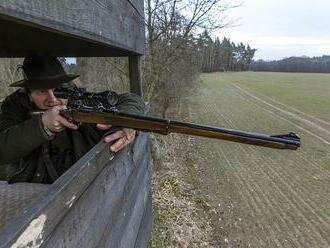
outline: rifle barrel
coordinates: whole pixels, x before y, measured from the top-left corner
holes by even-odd
[[[62,111],[62,113],[67,119],[79,122],[106,124],[114,126],[119,126],[149,132],[154,132],[166,135],[170,133],[177,133],[193,135],[205,137],[225,140],[242,143],[272,148],[296,150],[300,145],[300,139],[296,134],[292,133],[281,135],[270,135],[243,131],[219,127],[195,124],[189,122],[177,121],[141,115],[130,114],[118,112],[104,113],[89,111],[82,111],[75,109],[70,109]]]

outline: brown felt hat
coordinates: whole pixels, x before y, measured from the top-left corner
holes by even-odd
[[[18,69],[22,67],[24,79],[13,83],[9,86],[14,87],[22,87],[30,89],[48,89],[55,88],[61,86],[66,83],[71,81],[80,75],[66,74],[60,62],[56,57],[50,56],[29,56],[24,59],[23,66],[19,66]]]

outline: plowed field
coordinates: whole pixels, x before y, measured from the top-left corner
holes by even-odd
[[[324,74],[245,73],[216,73],[203,75],[202,89],[190,101],[189,110],[190,120],[194,122],[265,133],[280,134],[293,131],[301,135],[302,147],[297,151],[276,150],[223,141],[195,137],[189,138],[198,154],[198,163],[194,161],[189,173],[193,183],[199,190],[214,210],[212,221],[214,233],[222,241],[213,246],[242,247],[330,247],[330,84],[330,75]]]

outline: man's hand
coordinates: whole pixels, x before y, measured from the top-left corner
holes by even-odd
[[[122,128],[122,129],[104,137],[105,142],[109,142],[117,140],[116,141],[111,147],[110,146],[111,151],[116,152],[120,150],[133,141],[135,137],[136,133],[137,132],[133,129],[127,128]],[[112,127],[110,126],[112,125],[98,124],[97,124],[97,127],[102,130],[107,130]]]
[[[78,129],[77,125],[74,124],[70,122],[62,116],[60,115],[60,111],[65,109],[67,107],[62,105],[63,106],[56,106],[44,112],[42,116],[42,121],[43,125],[53,132],[57,133],[62,131],[66,128],[74,129],[74,130]]]

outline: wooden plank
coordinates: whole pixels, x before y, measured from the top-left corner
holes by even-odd
[[[141,223],[136,241],[134,246],[135,248],[148,247],[148,245],[150,238],[152,230],[152,194],[150,190],[149,193],[145,211]]]
[[[148,173],[145,172],[144,179],[139,181],[139,185],[137,185],[139,191],[133,202],[133,199],[130,204],[126,205],[129,206],[129,211],[131,212],[131,216],[125,224],[125,228],[122,233],[122,238],[119,247],[134,247],[138,236],[140,226],[143,219],[144,213],[147,207],[148,198],[150,190],[150,178]]]
[[[149,175],[146,173],[140,173],[139,178],[134,182],[136,182],[131,193],[129,194],[129,198],[125,201],[122,202],[121,209],[111,225],[112,228],[109,234],[112,234],[106,236],[105,243],[99,244],[99,247],[118,247],[127,248],[134,247],[135,242],[146,205],[145,206],[146,201],[145,200],[149,190],[147,182],[149,181]]]
[[[141,183],[139,191],[136,197],[135,198],[134,204],[131,205],[131,215],[127,222],[123,231],[122,238],[120,242],[120,247],[124,248],[128,247],[132,247],[133,248],[135,245],[139,230],[143,217],[145,210],[147,206],[147,201],[150,189],[149,187],[150,183],[149,182],[149,175],[147,174],[146,173],[144,179],[140,181]]]
[[[105,51],[112,51],[114,48],[136,54],[143,54],[145,37],[143,14],[143,0],[127,1],[129,0],[60,0],[54,1],[36,0],[32,1],[18,0],[8,0],[0,2],[0,21],[16,23],[16,26],[21,25],[21,30],[28,26],[30,27],[29,32],[22,33],[33,35],[34,41],[38,30],[44,30],[43,36],[37,38],[42,40],[44,39],[50,42],[48,46],[57,51],[63,54],[63,50],[62,45],[65,44],[66,39],[84,43],[86,47],[95,46],[95,52],[98,47],[109,48],[109,50],[105,49]],[[14,45],[7,42],[10,41],[15,43],[17,48],[21,42],[20,57],[25,43],[21,40],[29,39],[29,36],[20,36],[16,30],[5,29],[1,29],[0,48],[9,48]],[[48,32],[60,38],[53,41],[47,37]],[[83,49],[80,54],[75,56],[86,56]],[[38,53],[37,46],[33,46],[33,49]],[[11,57],[16,56],[11,49]],[[2,51],[1,57],[5,55],[6,51]],[[108,52],[102,56],[111,56]],[[62,39],[63,43],[59,44],[57,42]],[[25,39],[16,40],[19,37]]]
[[[103,149],[108,145],[102,141],[101,141],[89,152],[75,164],[62,176],[43,194],[36,200],[34,205],[12,223],[4,228],[0,234],[0,247],[7,247],[12,245],[23,246],[29,243],[32,243],[38,245],[42,244],[62,219],[74,203],[86,189],[103,168],[108,160],[113,158],[113,154],[109,154],[109,149]]]
[[[107,166],[88,189],[75,204],[63,220],[58,224],[56,229],[47,241],[44,247],[95,247],[95,246],[103,233],[104,227],[107,223],[109,213],[120,197],[121,197],[124,186],[125,186],[126,162],[121,161],[114,164],[114,166]]]
[[[139,0],[129,0],[129,2],[130,2],[132,6],[134,6],[133,8],[137,10],[138,14],[143,16],[143,20],[144,18],[144,2],[140,3],[142,2]]]
[[[26,183],[22,183],[8,184],[7,181],[0,181],[0,233],[2,228],[21,215],[32,203],[39,196],[49,188],[49,185],[45,184]]]
[[[139,162],[141,159],[140,157],[145,155],[143,154],[148,154],[149,157],[150,155],[150,147],[149,143],[148,134],[141,131],[137,131],[136,137],[137,137],[141,136],[146,138],[145,140],[144,138],[142,139],[139,138],[134,142],[133,147],[133,160],[134,164],[138,164],[138,160]]]
[[[142,83],[141,79],[140,62],[140,56],[135,55],[131,55],[130,57],[129,55],[129,69],[130,87],[130,92],[132,92],[142,97]]]
[[[146,195],[150,190],[150,184],[146,183],[149,178],[147,172],[149,153],[145,153],[147,144],[147,134],[140,133],[137,138],[131,150],[126,148],[116,155],[113,161],[109,161],[109,150],[103,141],[99,143],[66,173],[45,192],[24,214],[0,233],[0,247],[7,247],[13,245],[13,247],[22,247],[27,245],[49,247],[66,247],[99,247],[101,236],[109,237],[108,229],[103,227],[116,223],[121,210],[128,211],[133,208],[134,223],[141,222],[145,207],[145,200],[141,201],[137,195],[141,194]],[[127,201],[132,204],[120,208]],[[143,181],[145,186],[140,189],[139,184]],[[136,234],[139,230],[140,225],[136,224]],[[118,221],[122,223],[128,223],[126,219]],[[135,205],[130,197],[137,200]],[[135,239],[131,234],[128,238]],[[111,165],[103,169],[107,164]]]
[[[102,46],[104,45],[94,43],[87,40],[83,40],[68,36],[60,35],[55,32],[50,32],[37,27],[27,25],[24,23],[17,23],[10,20],[1,19],[4,17],[0,16],[0,53],[0,57],[24,57],[30,54],[46,54],[61,57],[80,57],[87,56],[85,57],[124,56],[128,56],[131,52],[114,47]],[[24,43],[20,42],[24,39]],[[34,38],[38,36],[38,39]]]
[[[149,158],[149,154],[144,152],[143,160],[138,162],[134,163],[135,167],[134,173],[130,176],[128,182],[126,183],[124,192],[120,200],[112,211],[111,216],[108,220],[108,223],[105,229],[104,228],[103,236],[97,246],[98,247],[118,247],[118,246],[123,238],[124,229],[132,215],[132,209],[138,198],[144,198],[144,193],[142,192],[146,186],[150,191],[150,184],[146,185],[144,183],[145,180],[149,178],[148,169]],[[143,213],[143,209],[139,212]],[[134,154],[136,151],[134,148]],[[145,187],[142,186],[145,185]]]
[[[108,221],[108,228],[105,229],[103,233],[103,237],[97,245],[96,247],[121,247],[113,244],[119,244],[120,241],[129,239],[133,243],[135,239],[135,235],[131,236],[126,235],[123,228],[127,227],[131,222],[131,220],[135,218],[138,226],[141,219],[137,217],[142,215],[144,211],[144,206],[143,202],[145,191],[150,190],[150,184],[147,183],[149,176],[145,168],[136,168],[135,171],[138,171],[137,175],[133,176],[135,173],[130,177],[130,181],[134,181],[133,185],[129,181],[125,187],[125,190],[120,201],[118,203],[113,210],[111,217]],[[147,164],[147,160],[143,160],[143,164]],[[127,248],[134,246],[124,246],[123,247]],[[138,232],[138,228],[136,225],[136,232]]]
[[[111,236],[106,227],[112,219],[117,216],[117,210],[120,214],[122,209],[118,208],[118,204],[126,194],[127,185],[129,180],[138,180],[137,175],[139,167],[137,168],[132,162],[133,158],[132,153],[126,151],[114,160],[111,165],[104,168],[102,172],[71,209],[62,222],[58,224],[56,229],[44,246],[47,247],[103,247],[98,245],[102,235]],[[138,163],[147,164],[147,156],[141,157],[145,161],[138,161]],[[139,137],[139,143],[143,140],[146,144],[146,137]]]
[[[118,247],[119,243],[123,238],[123,231],[128,222],[132,215],[132,210],[137,200],[137,198],[142,197],[143,199],[143,192],[140,192],[145,188],[144,184],[145,177],[149,177],[146,168],[146,161],[144,161],[144,165],[142,164],[138,166],[141,168],[137,168],[138,172],[135,176],[130,177],[129,181],[125,187],[126,188],[121,200],[118,204],[115,210],[112,215],[111,221],[110,221],[102,239],[99,244],[99,246],[106,246],[105,243],[109,242],[109,239],[111,239],[111,244],[116,247]],[[110,232],[111,236],[107,235]]]

